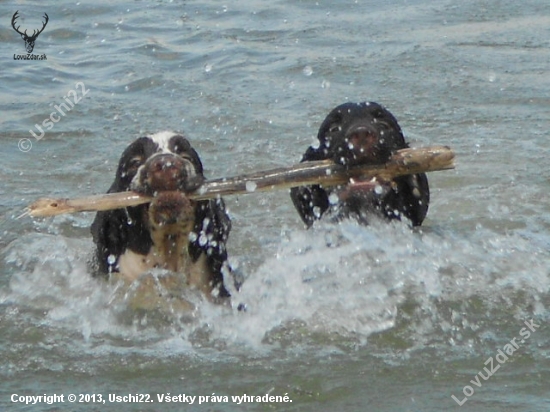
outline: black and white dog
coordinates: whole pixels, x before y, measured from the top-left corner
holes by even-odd
[[[114,181],[107,193],[127,191],[131,190],[154,197],[150,204],[98,212],[91,228],[94,242],[96,246],[95,263],[98,274],[108,277],[114,273],[126,280],[131,282],[150,269],[159,268],[179,273],[186,277],[185,283],[200,290],[208,297],[214,299],[228,297],[229,293],[224,282],[224,273],[230,275],[230,269],[227,260],[226,242],[231,228],[231,223],[222,199],[197,201],[190,200],[185,194],[198,188],[204,180],[203,167],[197,153],[185,137],[171,132],[162,132],[150,136],[138,138],[122,153]]]
[[[387,220],[408,218],[414,227],[421,225],[428,211],[429,195],[429,187],[426,175],[422,173],[396,178],[390,181],[371,180],[367,181],[351,180],[347,185],[330,188],[314,185],[291,189],[291,198],[299,214],[308,227],[326,214],[337,220],[352,218],[364,224],[375,215]],[[333,109],[324,120],[318,133],[319,147],[309,147],[302,158],[302,162],[330,159],[339,164],[346,166],[352,166],[360,164],[385,164],[396,150],[408,147],[396,118],[386,109],[373,101],[362,103],[345,103]]]

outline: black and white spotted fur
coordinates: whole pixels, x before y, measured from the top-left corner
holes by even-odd
[[[197,153],[185,137],[171,132],[163,132],[139,138],[124,151],[119,162],[114,181],[107,193],[132,190],[155,197],[150,204],[98,212],[92,225],[91,230],[96,247],[95,262],[98,275],[109,277],[113,272],[130,282],[152,268],[159,268],[181,273],[191,287],[196,287],[210,297],[219,298],[230,296],[224,282],[224,273],[229,274],[230,270],[227,260],[226,242],[231,228],[231,223],[222,199],[194,201],[187,198],[184,193],[196,189],[204,180],[202,164]]]

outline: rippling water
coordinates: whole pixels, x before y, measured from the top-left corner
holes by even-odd
[[[194,404],[195,410],[279,410],[488,411],[545,411],[549,410],[550,200],[549,141],[550,85],[550,13],[543,1],[476,1],[293,1],[224,3],[205,1],[1,3],[0,52],[1,166],[0,209],[0,405],[7,410],[24,410],[24,404],[10,402],[11,395],[70,394],[148,394],[227,395],[230,402]],[[161,130],[184,130],[201,155],[209,178],[296,164],[328,111],[343,101],[379,101],[395,114],[413,146],[448,144],[457,152],[457,170],[430,174],[432,201],[426,224],[416,233],[401,223],[360,227],[351,222],[304,229],[285,192],[226,198],[234,226],[229,245],[232,263],[248,278],[235,301],[247,303],[247,313],[197,302],[198,310],[186,315],[168,309],[156,314],[130,311],[120,291],[92,280],[85,266],[92,247],[89,231],[92,213],[44,219],[14,219],[29,202],[43,195],[73,197],[107,191],[120,153],[136,136]],[[24,54],[24,43],[10,26],[10,18],[19,9],[21,27],[38,27],[44,11],[51,20],[36,41],[34,53],[48,55],[45,61],[14,61],[13,54]],[[74,404],[34,405],[32,410],[183,410],[187,404]],[[41,137],[35,124],[40,125],[74,92],[81,100]],[[293,402],[235,404],[230,395],[288,395]],[[487,381],[486,363],[515,338],[517,347]],[[526,338],[526,320],[538,325]]]

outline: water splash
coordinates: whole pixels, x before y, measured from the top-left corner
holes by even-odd
[[[233,296],[232,307],[213,305],[191,292],[182,296],[196,308],[185,312],[170,304],[157,310],[134,310],[130,305],[132,293],[139,285],[125,286],[103,282],[91,277],[86,265],[92,242],[42,234],[27,234],[11,244],[3,259],[13,272],[7,289],[0,290],[0,304],[16,307],[19,314],[28,311],[31,323],[62,331],[73,346],[76,333],[83,344],[106,350],[166,350],[167,345],[174,352],[211,348],[237,351],[250,350],[260,352],[283,346],[312,345],[323,347],[337,341],[363,345],[381,340],[385,346],[412,349],[436,344],[454,347],[470,347],[472,340],[491,333],[491,326],[497,316],[522,317],[528,311],[544,314],[550,283],[546,264],[550,253],[519,234],[497,234],[481,227],[464,235],[436,228],[413,231],[404,223],[374,223],[366,228],[350,221],[338,225],[318,224],[312,230],[284,232],[276,250],[264,250],[263,263],[249,274],[241,290]],[[239,305],[246,307],[246,311],[236,310]]]

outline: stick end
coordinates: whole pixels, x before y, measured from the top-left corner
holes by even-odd
[[[19,215],[14,218],[17,220],[18,220],[31,215],[31,211],[28,207],[22,210],[24,211]]]
[[[36,201],[27,207],[21,217],[29,216],[34,217],[42,217],[53,216],[68,212],[62,208],[66,206],[67,200],[65,199],[41,198]]]

